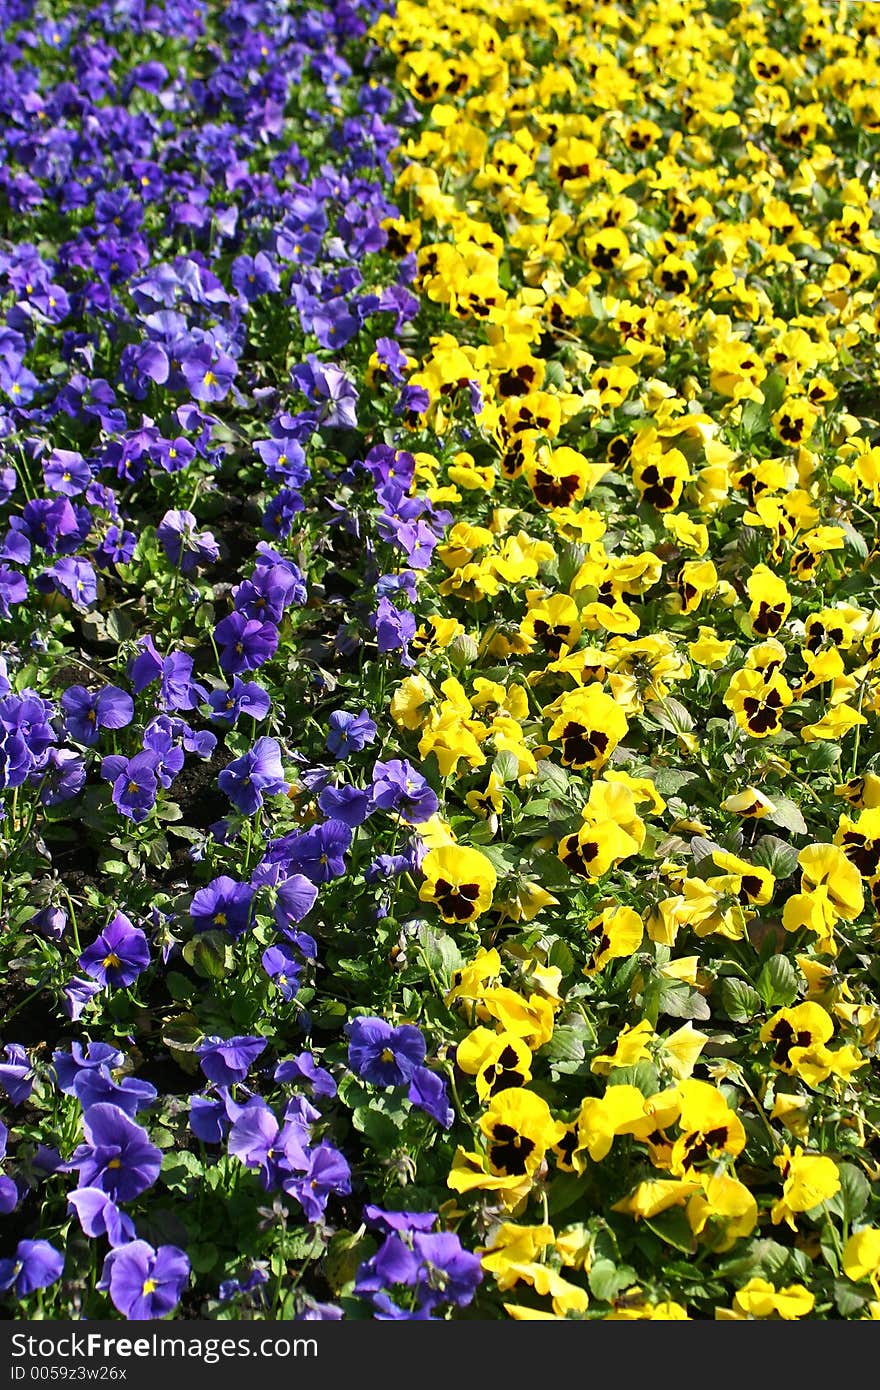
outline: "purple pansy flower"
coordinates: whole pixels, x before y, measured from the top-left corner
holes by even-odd
[[[349,1038],[348,1061],[350,1067],[360,1078],[381,1086],[392,1086],[404,1084],[410,1081],[417,1067],[423,1064],[426,1053],[425,1040],[420,1030],[413,1025],[405,1024],[394,1028],[379,1017],[358,1016],[346,1025],[345,1031]]]
[[[97,938],[79,957],[77,966],[101,985],[127,988],[150,964],[149,948],[145,934],[119,911]]]
[[[23,1240],[18,1243],[15,1256],[0,1260],[0,1290],[11,1290],[16,1297],[22,1298],[39,1289],[49,1287],[60,1278],[64,1265],[64,1256],[45,1240]]]
[[[263,803],[263,794],[275,794],[286,791],[288,787],[283,775],[280,746],[274,738],[264,737],[257,740],[252,749],[229,764],[218,775],[218,786],[244,815],[252,815]]]
[[[236,1036],[225,1039],[215,1036],[209,1036],[204,1039],[197,1049],[197,1053],[203,1073],[209,1081],[221,1086],[227,1086],[242,1081],[267,1044],[265,1038],[254,1036]]]
[[[162,1161],[162,1151],[150,1141],[147,1133],[120,1108],[110,1103],[99,1103],[90,1107],[83,1115],[85,1142],[76,1149],[68,1163],[63,1165],[64,1171],[79,1170],[78,1187],[98,1187],[116,1202],[129,1201],[152,1186],[158,1176]]]
[[[185,1252],[174,1245],[163,1245],[155,1249],[146,1241],[135,1240],[110,1251],[105,1260],[98,1288],[109,1293],[113,1305],[127,1320],[145,1320],[163,1318],[177,1306],[190,1275],[190,1262]]]

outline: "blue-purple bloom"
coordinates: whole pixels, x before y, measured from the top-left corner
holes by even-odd
[[[84,686],[76,685],[67,688],[62,694],[61,705],[65,715],[65,729],[70,736],[83,744],[92,745],[96,743],[100,729],[118,730],[130,724],[134,714],[134,704],[131,696],[117,687],[109,685],[96,692],[90,692]]]
[[[374,741],[377,731],[376,725],[365,709],[360,714],[355,715],[347,711],[336,711],[331,714],[329,720],[330,731],[326,740],[327,749],[338,759],[343,759],[353,752],[359,751]]]
[[[374,808],[396,812],[410,824],[418,824],[429,820],[436,812],[439,805],[438,798],[424,777],[406,760],[393,759],[385,762],[376,762],[373,771],[371,794],[371,803]]]
[[[239,882],[226,875],[220,875],[194,894],[190,907],[190,915],[196,931],[224,930],[234,937],[240,936],[249,924],[254,893],[253,889],[246,883]]]
[[[0,1290],[11,1290],[16,1297],[20,1299],[37,1290],[51,1286],[61,1277],[64,1265],[64,1256],[46,1240],[23,1240],[18,1243],[14,1257],[0,1260]]]
[[[177,1246],[163,1245],[155,1249],[144,1240],[136,1240],[111,1250],[105,1260],[98,1288],[109,1293],[113,1305],[127,1320],[145,1320],[163,1318],[177,1307],[190,1276],[190,1262],[185,1252]]]
[[[98,1187],[112,1198],[114,1202],[129,1201],[153,1185],[160,1171],[162,1160],[162,1151],[150,1141],[147,1133],[120,1108],[110,1103],[97,1103],[83,1113],[83,1130],[86,1140],[74,1152],[64,1170],[79,1170],[79,1187]]]
[[[261,959],[262,967],[279,991],[285,1002],[289,1002],[295,998],[299,987],[300,965],[293,951],[286,945],[280,944],[267,948],[263,953]]]
[[[100,985],[128,988],[150,964],[150,951],[145,934],[122,913],[118,912],[90,946],[85,949],[77,962],[80,969],[97,981]]]
[[[202,1070],[208,1080],[220,1086],[226,1086],[242,1081],[267,1044],[265,1038],[253,1036],[236,1036],[225,1039],[215,1036],[209,1036],[196,1048]]]
[[[251,815],[262,806],[264,794],[270,795],[285,792],[288,786],[283,774],[280,745],[274,738],[264,737],[257,740],[252,749],[229,764],[218,774],[218,786],[244,815]]]
[[[409,1082],[416,1068],[423,1064],[426,1053],[425,1039],[417,1026],[406,1024],[394,1028],[379,1017],[357,1016],[346,1025],[345,1031],[349,1038],[348,1061],[350,1067],[360,1078],[381,1086],[396,1086]]]
[[[5,1045],[4,1052],[7,1061],[0,1065],[0,1086],[13,1104],[18,1105],[27,1100],[33,1089],[35,1074],[23,1045],[15,1043]]]
[[[136,1234],[133,1222],[104,1191],[96,1187],[78,1187],[68,1194],[68,1207],[75,1211],[84,1234],[91,1238],[106,1236],[111,1247],[122,1245],[134,1239]]]

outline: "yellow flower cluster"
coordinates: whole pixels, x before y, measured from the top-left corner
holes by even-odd
[[[454,1069],[467,1082],[475,1143],[457,1150],[448,1185],[482,1205],[483,1259],[512,1317],[595,1316],[593,1289],[608,1318],[687,1318],[687,1304],[625,1263],[613,1288],[596,1274],[608,1222],[648,1228],[678,1251],[723,1253],[786,1225],[805,1251],[841,1190],[842,1156],[826,1154],[825,1106],[850,1144],[848,1165],[877,1177],[859,1142],[878,1129],[856,1094],[880,1039],[880,1015],[865,973],[880,900],[880,630],[874,595],[880,539],[880,452],[872,409],[880,373],[878,197],[868,155],[880,134],[880,23],[862,6],[824,4],[703,6],[692,1],[403,0],[373,28],[422,117],[399,152],[398,192],[405,214],[385,224],[392,254],[410,257],[422,303],[422,350],[409,342],[409,384],[427,392],[427,413],[413,422],[417,488],[453,514],[422,596],[418,670],[396,686],[390,712],[444,788],[444,819],[426,827],[420,896],[472,951],[444,997],[458,1028]],[[772,1282],[763,1271],[742,1278],[717,1318],[803,1318],[819,1306],[808,1277]],[[879,1281],[877,1231],[857,1221],[837,1262],[852,1283]],[[557,1229],[547,1215],[562,1184],[582,1219]]]

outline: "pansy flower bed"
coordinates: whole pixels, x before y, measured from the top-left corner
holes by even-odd
[[[868,1319],[880,1317],[880,965],[880,528],[879,189],[880,9],[867,5],[567,0],[408,0],[308,5],[297,0],[111,0],[80,6],[0,0],[0,854],[0,1230],[0,1298],[11,1319]]]

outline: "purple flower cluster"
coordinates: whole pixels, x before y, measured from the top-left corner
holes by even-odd
[[[305,989],[332,960],[325,905],[347,874],[382,886],[417,868],[422,844],[410,831],[435,815],[439,800],[423,774],[387,750],[363,691],[304,712],[288,684],[291,632],[341,599],[304,572],[318,515],[328,551],[354,535],[361,544],[365,583],[327,639],[334,655],[377,651],[384,665],[411,667],[417,585],[450,518],[415,491],[415,456],[384,440],[420,421],[428,396],[405,383],[410,364],[399,339],[418,312],[414,256],[386,257],[391,152],[416,110],[365,71],[375,52],[364,44],[360,88],[349,59],[384,0],[317,6],[261,0],[165,0],[158,5],[102,0],[50,22],[26,0],[0,0],[0,201],[13,229],[0,250],[0,619],[11,631],[0,658],[0,835],[3,849],[24,856],[30,834],[69,814],[68,841],[34,833],[41,859],[80,834],[97,848],[95,882],[115,872],[113,896],[65,886],[57,864],[40,865],[40,888],[22,920],[63,986],[64,1041],[47,1065],[17,1042],[4,1045],[0,1087],[11,1107],[57,1105],[61,1152],[0,1129],[0,1212],[51,1210],[78,1240],[106,1242],[98,1289],[125,1319],[165,1318],[179,1308],[193,1273],[184,1246],[196,1230],[186,1199],[176,1200],[161,1147],[186,1134],[186,1158],[200,1145],[229,1154],[242,1207],[272,1192],[297,1222],[328,1228],[361,1178],[331,1138],[345,1100],[342,1057],[320,1043]],[[424,1218],[368,1211],[385,1244],[358,1272],[355,1292],[378,1317],[433,1317],[472,1298],[480,1263]],[[453,1111],[420,1029],[357,1016],[347,1025],[349,1069],[371,1086],[405,1088],[408,1103],[448,1129]],[[50,1241],[29,1238],[0,1263],[0,1289],[20,1300],[62,1279],[66,1260]],[[212,1271],[210,1297],[261,1300],[267,1260]],[[161,1037],[161,1065],[179,1070],[168,1097],[130,1068]],[[306,718],[317,731],[330,766],[311,766],[295,745]],[[291,102],[308,93],[303,149],[289,138]],[[342,1311],[303,1292],[296,1316],[334,1319]],[[376,378],[366,392],[359,366],[375,348]],[[387,834],[386,855],[365,844],[373,826]],[[213,809],[193,821],[191,784]],[[316,656],[313,693],[333,689]],[[153,989],[163,984],[169,997],[154,1011]],[[296,800],[302,787],[314,801],[306,815]]]
[[[425,1066],[426,1044],[421,1029],[409,1024],[392,1027],[381,1018],[357,1016],[347,1024],[345,1030],[349,1038],[348,1063],[352,1071],[361,1078],[376,1085],[386,1087],[408,1086],[408,1099],[412,1105],[425,1111],[444,1128],[449,1128],[453,1119],[453,1111],[448,1099],[445,1083],[442,1078]]]
[[[481,1259],[463,1248],[457,1234],[431,1231],[438,1217],[432,1212],[385,1211],[373,1205],[367,1205],[363,1212],[367,1225],[385,1237],[376,1254],[359,1266],[353,1290],[372,1305],[377,1320],[433,1320],[446,1306],[465,1307],[470,1303],[482,1279]]]

